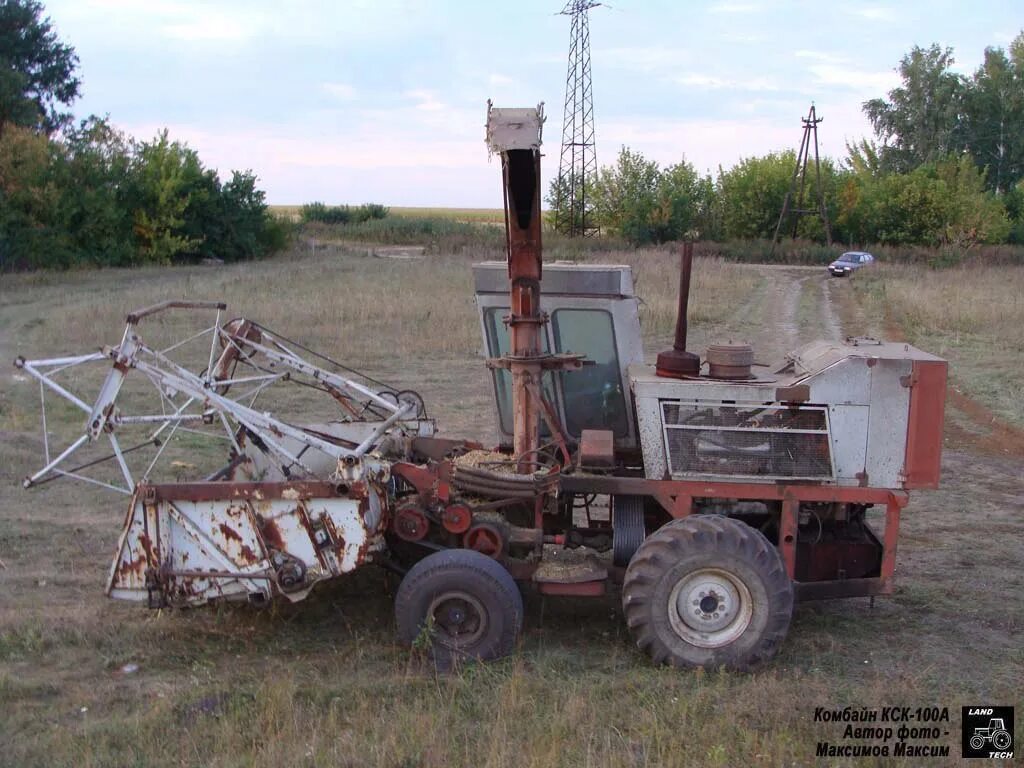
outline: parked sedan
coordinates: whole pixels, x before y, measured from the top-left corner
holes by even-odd
[[[849,275],[858,269],[874,262],[874,258],[870,253],[864,252],[847,252],[842,254],[840,258],[828,265],[828,271],[831,276],[844,277]]]

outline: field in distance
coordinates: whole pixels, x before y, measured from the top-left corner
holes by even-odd
[[[504,214],[502,209],[492,208],[407,207],[389,206],[389,214],[399,216],[413,218],[445,218],[462,222],[492,224],[504,224]],[[270,205],[270,209],[274,214],[283,215],[298,220],[301,205]]]

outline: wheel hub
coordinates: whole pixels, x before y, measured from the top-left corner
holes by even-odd
[[[749,625],[752,612],[752,601],[746,585],[732,575],[719,569],[708,568],[698,570],[684,576],[673,588],[669,601],[669,618],[674,631],[684,640],[700,647],[711,648],[727,645],[737,639]]]
[[[470,594],[459,591],[451,591],[438,595],[430,604],[427,615],[432,617],[438,641],[448,647],[457,648],[469,646],[483,635],[487,628],[487,614],[482,604]]]

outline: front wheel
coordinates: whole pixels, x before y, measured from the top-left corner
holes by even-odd
[[[793,609],[793,588],[778,550],[758,531],[741,522],[725,517],[697,515],[669,522],[645,540],[630,563],[623,584],[623,605],[626,619],[639,647],[649,654],[655,662],[684,667],[726,668],[747,670],[774,656],[788,631]]]
[[[438,668],[447,669],[457,660],[472,659],[486,661],[504,656],[513,650],[523,623],[523,603],[518,588],[507,570],[492,558],[472,550],[454,549],[434,553],[420,561],[409,570],[399,587],[395,602],[396,621],[399,639],[409,645],[424,644]]]

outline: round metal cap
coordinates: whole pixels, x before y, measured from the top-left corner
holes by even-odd
[[[707,348],[706,359],[709,365],[709,377],[720,379],[747,379],[752,378],[751,368],[754,361],[754,353],[750,344],[731,343],[711,345]]]
[[[656,362],[656,374],[662,377],[681,378],[699,377],[701,362],[699,356],[687,351],[672,349],[658,354]]]

